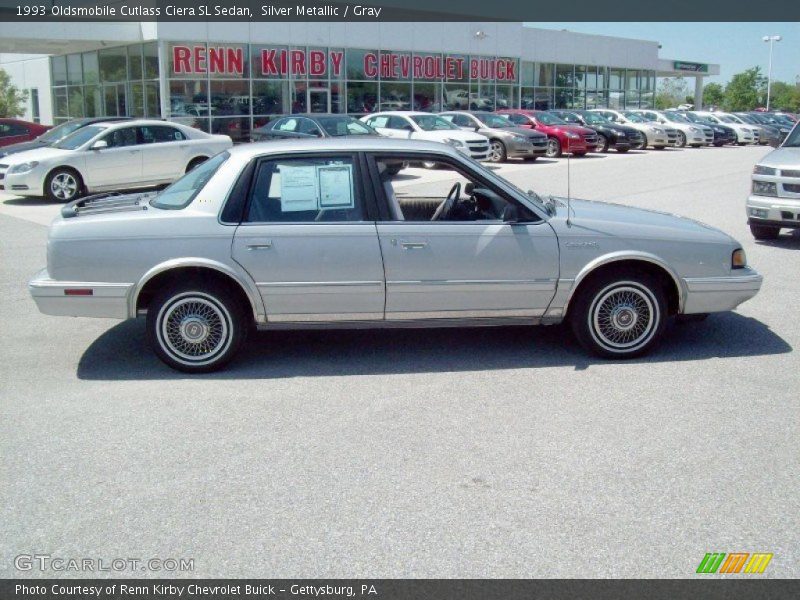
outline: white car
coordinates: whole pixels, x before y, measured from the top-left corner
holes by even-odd
[[[639,109],[628,112],[643,115],[646,119],[657,122],[663,125],[669,125],[678,130],[678,136],[677,147],[686,147],[684,146],[698,147],[713,144],[713,130],[709,127],[697,124],[693,124],[689,120],[674,112],[670,112],[651,110]]]
[[[695,111],[695,114],[712,122],[721,124],[731,128],[736,132],[737,138],[737,144],[742,145],[759,143],[756,127],[750,126],[734,115],[722,112],[717,112]]]
[[[489,139],[480,133],[464,131],[449,121],[437,115],[425,112],[403,111],[389,111],[370,114],[360,119],[375,129],[380,135],[400,139],[414,139],[441,142],[450,145],[460,152],[476,160],[483,161],[488,160],[490,155],[490,146]]]
[[[99,123],[84,127],[52,146],[23,152],[7,157],[0,166],[0,189],[21,196],[45,197],[52,201],[69,202],[89,193],[135,188],[154,187],[172,182],[210,157],[233,146],[231,138],[224,135],[212,135],[180,124],[155,120],[130,121]]]
[[[674,146],[677,142],[677,130],[649,120],[643,116],[632,112],[626,112],[610,109],[591,109],[590,112],[597,113],[611,122],[628,126],[636,129],[642,133],[646,138],[646,146],[651,146],[656,149],[662,149],[668,146]]]

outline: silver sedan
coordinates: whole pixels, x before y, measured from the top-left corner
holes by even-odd
[[[236,147],[213,157],[160,193],[80,199],[65,206],[49,232],[47,267],[30,281],[30,291],[42,313],[60,315],[126,318],[145,317],[148,337],[156,354],[171,367],[192,373],[220,368],[236,354],[251,329],[330,327],[433,327],[459,325],[552,324],[568,321],[579,341],[592,352],[607,358],[630,358],[652,350],[661,336],[668,317],[728,311],[757,294],[763,278],[748,265],[741,246],[725,233],[684,217],[594,202],[540,196],[519,189],[475,161],[444,144],[380,138],[282,141]],[[433,163],[448,175],[446,192],[432,184],[420,195],[408,195],[392,175],[397,164]]]

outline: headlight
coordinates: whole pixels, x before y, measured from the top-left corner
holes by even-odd
[[[620,131],[617,133],[618,137],[626,137],[626,133],[624,131]]]
[[[573,139],[580,139],[581,136],[575,133],[571,132],[567,132],[566,135],[568,138]]]
[[[694,127],[690,127],[690,131],[694,133],[699,133],[702,131],[698,128]]]
[[[40,163],[37,161],[30,161],[28,162],[22,163],[10,166],[7,172],[9,174],[16,174],[25,173],[30,171],[34,169]]]
[[[529,138],[521,136],[515,136],[512,136],[512,140],[516,143],[520,143],[524,144],[528,143],[532,143],[532,140]]]
[[[449,138],[447,138],[442,141],[447,144],[457,148],[460,147],[465,147],[465,145],[463,141],[455,139]]]
[[[659,134],[663,134],[666,132],[662,129],[658,128],[653,127],[655,128],[652,128],[654,133]]]
[[[740,248],[733,251],[732,255],[731,264],[732,269],[739,269],[744,268],[747,264],[746,256],[744,250]]]
[[[755,195],[764,196],[768,196],[777,197],[777,187],[776,183],[772,182],[767,182],[754,180],[752,183],[752,193]]]
[[[761,165],[755,165],[753,172],[754,174],[769,175],[777,175],[777,169]]]

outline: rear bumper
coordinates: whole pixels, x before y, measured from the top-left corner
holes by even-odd
[[[683,313],[688,314],[719,312],[733,310],[739,305],[755,296],[761,288],[763,277],[753,269],[746,267],[732,272],[730,276],[699,278],[685,278],[686,292]]]
[[[29,291],[40,312],[47,315],[127,319],[129,315],[129,295],[135,284],[95,282],[64,282],[51,279],[46,269],[42,269],[28,283]],[[68,295],[78,289],[82,295],[70,295]]]

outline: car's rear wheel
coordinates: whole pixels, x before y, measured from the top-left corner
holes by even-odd
[[[751,233],[756,240],[773,240],[779,238],[780,227],[763,225],[751,223],[749,226]]]
[[[676,146],[680,148],[684,148],[686,146],[687,140],[686,135],[682,131],[678,131],[677,135],[677,139]]]
[[[507,162],[507,153],[506,148],[502,141],[498,140],[492,140],[490,145],[490,149],[489,160],[492,162]]]
[[[55,202],[69,203],[75,200],[81,196],[83,191],[83,183],[81,177],[76,171],[66,168],[57,168],[49,174],[45,182],[45,193],[48,200]]]
[[[186,173],[191,171],[198,166],[207,160],[207,157],[196,157],[190,161],[186,168]]]
[[[557,138],[551,136],[548,140],[546,156],[550,158],[556,158],[562,156],[562,149],[561,144]]]
[[[147,334],[149,343],[158,357],[171,368],[190,373],[213,372],[228,363],[239,350],[247,335],[248,329],[244,306],[225,286],[215,283],[185,282],[170,286],[156,294],[148,308],[147,321]]]
[[[606,136],[602,134],[598,134],[598,143],[596,151],[604,153],[608,151],[610,142]]]
[[[659,340],[664,330],[667,307],[665,293],[659,281],[647,274],[623,273],[609,273],[595,278],[587,283],[585,288],[581,290],[570,312],[570,321],[577,339],[587,350],[606,358],[632,358],[648,352]]]

